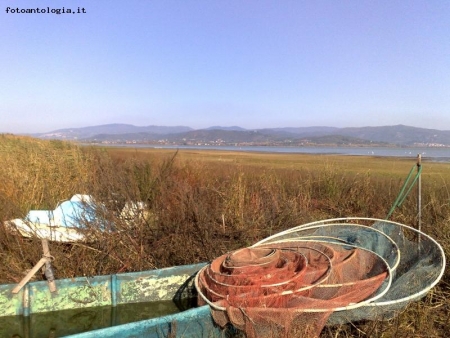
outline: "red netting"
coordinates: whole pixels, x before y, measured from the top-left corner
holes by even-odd
[[[379,256],[370,251],[331,243],[303,242],[293,242],[273,243],[256,247],[242,249],[220,256],[198,274],[198,285],[202,303],[208,301],[212,307],[212,314],[215,321],[222,326],[230,322],[237,328],[245,331],[248,337],[315,337],[319,335],[329,315],[334,311],[362,301],[371,297],[379,288],[388,275],[386,264]]]

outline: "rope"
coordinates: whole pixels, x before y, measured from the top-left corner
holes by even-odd
[[[420,166],[414,165],[410,171],[397,197],[388,214],[385,219],[389,219],[397,207],[400,207],[406,198],[417,181],[422,171],[422,166]],[[410,184],[408,187],[408,184],[412,176],[413,172],[417,167],[417,172],[413,180]]]

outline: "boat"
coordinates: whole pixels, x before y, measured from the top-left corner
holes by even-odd
[[[94,277],[81,277],[56,281],[57,292],[51,294],[46,281],[28,283],[17,295],[10,292],[16,285],[0,285],[0,320],[7,318],[9,322],[0,324],[0,336],[12,336],[16,334],[22,337],[65,336],[73,338],[121,337],[227,337],[240,328],[238,324],[222,320],[228,316],[216,316],[221,311],[229,311],[222,303],[209,300],[199,277],[213,263],[198,263],[155,270]],[[302,314],[309,313],[320,317],[326,326],[362,320],[381,320],[390,319],[409,304],[422,298],[439,282],[445,270],[446,261],[442,247],[431,237],[411,227],[387,220],[367,218],[339,218],[305,224],[271,236],[248,248],[261,252],[281,243],[282,247],[291,241],[296,241],[298,247],[309,247],[314,242],[314,249],[318,254],[322,249],[329,258],[321,261],[332,260],[332,252],[326,252],[330,247],[341,246],[343,251],[360,250],[378,262],[366,279],[377,278],[379,282],[373,294],[356,302],[352,299],[348,304],[320,302],[321,307],[300,309]],[[158,302],[174,303],[177,310],[170,314],[156,314],[156,318],[144,318],[147,309],[159,307]],[[329,299],[330,284],[326,285],[322,276],[319,284],[325,287],[325,300]],[[347,281],[341,284],[352,290],[360,290]],[[120,314],[120,308],[128,303],[132,307]],[[272,252],[262,258],[269,262]],[[130,312],[139,316],[126,319]],[[72,311],[64,318],[63,311]],[[41,313],[46,319],[39,323]],[[343,261],[355,262],[354,258]],[[76,328],[76,322],[83,327]],[[246,315],[252,312],[245,310]]]
[[[71,336],[76,337],[127,337],[144,335],[148,337],[200,337],[219,337],[226,336],[226,331],[213,323],[208,306],[195,307],[196,299],[193,277],[207,263],[200,263],[154,270],[90,277],[84,277],[56,280],[57,292],[50,292],[47,281],[28,282],[17,294],[11,293],[17,284],[0,285],[0,337],[21,337],[26,338]]]

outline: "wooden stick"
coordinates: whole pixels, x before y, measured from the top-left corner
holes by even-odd
[[[43,271],[47,278],[48,275],[44,272],[47,271],[51,272],[51,277],[52,278],[48,279],[48,284],[50,292],[55,292],[56,290],[56,286],[53,274],[53,272],[51,264],[51,260],[52,256],[50,254],[48,243],[48,239],[42,239],[42,241],[43,253],[44,257],[48,258],[45,264]]]
[[[40,260],[28,273],[21,281],[12,291],[12,293],[18,293],[21,289],[36,273],[50,258],[46,257],[42,257]]]
[[[36,273],[40,268],[43,268],[43,272],[48,271],[52,271],[51,264],[52,257],[49,250],[48,242],[46,239],[42,239],[43,256],[40,260],[27,274],[20,282],[12,291],[12,293],[17,294],[22,288]],[[56,285],[54,279],[48,279],[48,285],[51,293],[56,291]]]
[[[50,253],[48,244],[48,240],[46,239],[42,239],[42,241],[43,253],[44,257],[50,257]]]

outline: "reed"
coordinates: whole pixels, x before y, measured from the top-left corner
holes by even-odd
[[[91,232],[93,241],[72,244],[50,243],[57,278],[135,271],[210,260],[226,252],[250,245],[276,232],[310,221],[337,217],[354,216],[385,218],[415,160],[327,155],[273,154],[210,151],[84,147],[61,141],[48,141],[0,134],[0,222],[23,217],[31,209],[53,209],[58,202],[77,193],[90,194],[105,205],[108,212],[102,216],[114,225],[115,230],[98,235],[94,224],[87,224],[87,233]],[[441,283],[421,301],[410,306],[396,318],[390,321],[364,322],[325,328],[321,337],[442,337],[450,330],[449,315],[450,303],[448,299],[450,275],[447,271]],[[433,236],[442,244],[448,256],[450,249],[450,165],[446,163],[435,163],[424,161],[422,200],[422,218],[423,230]],[[23,276],[42,256],[40,242],[34,239],[25,239],[0,225],[0,283],[18,282]],[[417,224],[415,193],[415,189],[404,203],[395,213],[391,219],[410,225]],[[128,223],[117,216],[125,202],[144,201],[147,209]]]

